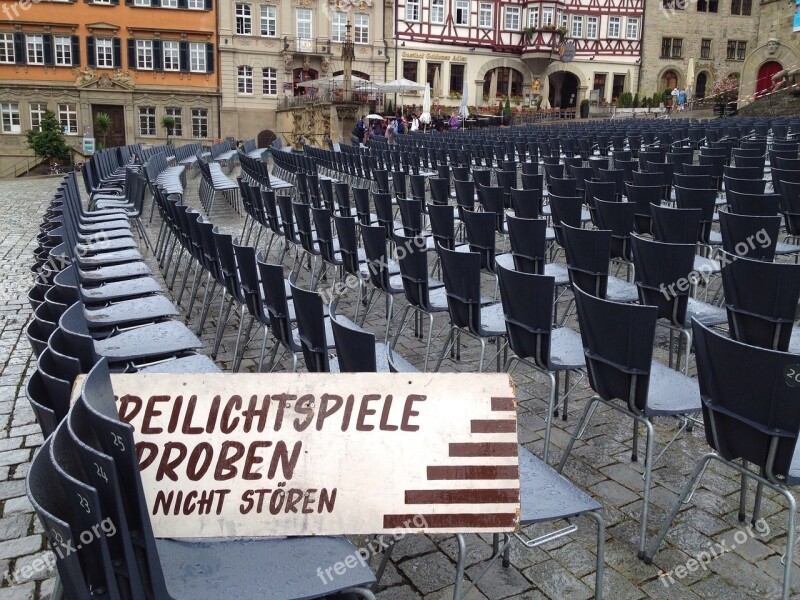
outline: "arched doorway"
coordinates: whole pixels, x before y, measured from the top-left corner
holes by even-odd
[[[318,79],[318,71],[311,69],[305,69],[301,67],[293,70],[293,88],[295,96],[304,95],[312,88],[298,87],[298,84],[306,81]]]
[[[552,108],[568,108],[576,106],[579,86],[579,80],[573,73],[565,71],[559,71],[549,75],[549,102]]]
[[[496,85],[496,96],[522,96],[523,82],[523,74],[519,71],[513,68],[507,67],[499,67],[494,69],[488,70],[484,76],[483,87],[483,94],[488,100],[494,100],[489,97],[492,77],[495,73],[497,78]]]
[[[661,78],[661,90],[672,89],[678,86],[678,77],[675,71],[671,70],[666,70],[663,74]]]
[[[768,61],[759,68],[757,76],[756,93],[759,94],[768,91],[772,88],[772,77],[777,73],[783,70],[783,66],[778,61]]]
[[[693,95],[697,98],[704,98],[706,94],[706,89],[708,82],[708,77],[706,72],[702,72],[697,75],[695,90]]]

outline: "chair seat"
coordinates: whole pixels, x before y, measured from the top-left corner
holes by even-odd
[[[722,245],[722,240],[721,233],[716,230],[712,230],[709,232],[709,236],[708,245]]]
[[[485,335],[496,336],[504,336],[506,332],[505,318],[502,303],[496,303],[481,307],[481,326]]]
[[[79,278],[84,283],[97,283],[123,279],[128,279],[152,275],[152,270],[143,262],[139,261],[116,265],[107,266],[89,270],[79,270]]]
[[[544,275],[554,277],[555,281],[554,283],[556,287],[561,286],[568,285],[570,282],[568,269],[563,265],[555,263],[545,263]]]
[[[444,283],[440,280],[429,277],[428,280],[428,286],[431,291],[444,287]],[[389,282],[391,287],[403,288],[403,284],[401,274],[391,276]]]
[[[652,361],[651,366],[650,383],[647,403],[646,416],[686,414],[701,411],[701,404],[699,388],[697,380],[689,377],[678,371],[672,369],[657,361]]]
[[[690,297],[688,301],[685,324],[686,327],[691,327],[691,319],[695,318],[702,324],[708,326],[714,326],[728,323],[727,313],[726,309],[703,302]]]
[[[505,253],[495,257],[495,263],[497,266],[512,270],[516,270],[514,260],[512,253]],[[455,248],[455,251],[460,252],[469,252],[469,245],[465,245]],[[466,248],[465,250],[461,250],[460,248]]]
[[[800,245],[789,244],[782,242],[777,242],[775,251],[776,255],[786,255],[791,254],[800,253]]]
[[[139,373],[174,373],[178,374],[185,373],[216,373],[221,371],[214,361],[201,353],[164,361],[158,363],[138,370]]]
[[[719,261],[698,255],[695,255],[693,269],[699,273],[704,274],[715,274],[721,272],[721,266]]]
[[[91,256],[82,256],[78,258],[78,262],[81,268],[89,266],[105,266],[109,265],[143,260],[141,253],[135,249],[128,249],[112,252],[108,252]]]
[[[142,298],[126,300],[101,308],[85,308],[84,313],[89,327],[114,327],[127,324],[133,324],[158,319],[162,319],[179,314],[178,310],[169,299],[161,294]]]
[[[126,237],[117,239],[100,241],[86,244],[79,243],[76,248],[79,253],[83,255],[87,253],[100,253],[138,248],[137,242],[133,238]]]
[[[320,566],[331,565],[357,554],[355,546],[344,537],[314,537],[275,538],[173,539],[158,539],[156,543],[169,594],[176,600],[216,600],[220,598],[258,598],[262,600],[303,600],[327,595],[336,590],[372,584],[376,579],[370,568],[359,561],[355,567],[346,569],[342,575],[337,574],[332,582],[319,577],[317,570]]]
[[[581,337],[579,333],[568,327],[554,328],[551,332],[550,361],[551,370],[571,370],[585,367],[585,358],[584,349]]]
[[[546,464],[527,449],[520,445],[518,450],[519,454],[519,470],[521,507],[520,524],[527,525],[572,517],[583,513],[603,509],[602,505],[580,488]]]
[[[115,220],[90,223],[81,223],[78,229],[80,234],[90,234],[107,231],[116,230],[130,230],[130,225],[129,221],[120,219]]]
[[[105,339],[95,341],[95,349],[98,354],[108,358],[109,362],[129,361],[147,357],[171,355],[176,353],[203,347],[202,342],[184,325],[177,321],[168,321],[134,328]]]
[[[636,285],[613,276],[609,276],[607,282],[607,291],[606,298],[612,301],[624,303],[632,303],[639,301],[638,291]]]
[[[800,327],[793,327],[792,332],[788,349],[789,352],[800,355]],[[797,445],[800,446],[800,444]]]

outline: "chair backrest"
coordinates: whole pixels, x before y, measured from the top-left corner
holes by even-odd
[[[358,244],[356,230],[356,219],[353,217],[346,217],[335,215],[333,217],[336,228],[342,265],[347,274],[360,278],[360,260],[358,254]]]
[[[506,323],[509,345],[516,355],[524,359],[532,359],[537,366],[544,369],[549,368],[554,293],[555,281],[553,277],[537,274],[531,274],[508,269],[498,266],[499,285]]]
[[[474,252],[458,252],[440,248],[439,252],[448,303],[448,307],[452,325],[461,328],[466,329],[476,335],[480,335],[481,327],[481,318],[480,309],[481,303],[480,282],[481,254]]]
[[[684,188],[703,189],[711,189],[716,187],[711,175],[699,174],[685,174],[675,173],[673,176],[673,180],[676,185]]]
[[[543,274],[546,260],[546,227],[547,223],[546,219],[528,219],[508,215],[507,220],[510,242],[515,268],[519,271],[531,274]]]
[[[567,225],[573,227],[579,228],[581,225],[583,202],[583,198],[575,196],[569,197],[563,197],[555,195],[550,195],[549,199],[551,210],[554,230],[557,243],[564,248],[564,242],[562,232],[562,225]]]
[[[764,192],[767,181],[763,179],[751,179],[733,178],[725,175],[724,182],[726,191],[732,191],[749,194],[763,194]]]
[[[779,214],[780,210],[781,198],[780,194],[756,193],[752,194],[748,193],[739,192],[726,188],[726,198],[730,211],[738,214],[760,216],[771,216]]]
[[[658,317],[666,319],[675,326],[684,327],[691,285],[697,282],[691,281],[696,247],[695,243],[677,244],[650,240],[634,235],[631,240],[633,249],[633,260],[635,267],[634,281],[637,287],[641,303],[657,307]]]
[[[83,311],[83,302],[76,302],[62,314],[59,323],[59,329],[63,334],[70,348],[69,356],[76,357],[85,373],[92,368],[99,358],[94,349],[94,341],[89,332]]]
[[[700,209],[684,209],[660,206],[654,204],[650,206],[652,218],[652,234],[655,241],[680,244],[696,244],[699,236],[701,213]]]
[[[329,372],[328,343],[325,330],[325,314],[321,295],[316,292],[305,290],[291,283],[292,298],[297,320],[298,332],[308,372]]]
[[[717,194],[716,189],[705,189],[685,188],[676,185],[674,187],[676,195],[676,207],[683,209],[697,209],[701,210],[701,223],[700,240],[703,244],[708,242],[714,216]]]
[[[657,309],[652,306],[618,303],[599,298],[573,287],[590,385],[599,396],[606,400],[619,399],[626,403],[631,411],[638,413],[646,412],[648,391],[657,316]]]
[[[478,252],[481,258],[481,268],[494,272],[496,251],[495,242],[495,237],[497,216],[495,213],[479,212],[464,210],[462,214],[466,232],[467,241],[472,252]]]
[[[426,311],[430,311],[429,292],[428,258],[426,238],[420,236],[408,237],[395,234],[395,243],[398,250],[397,256],[405,297],[409,303]]]
[[[516,217],[535,219],[540,217],[542,213],[542,205],[543,201],[541,189],[517,189],[511,189],[511,204]]]
[[[781,216],[755,216],[735,214],[726,209],[719,210],[720,228],[723,249],[730,254],[740,257],[746,257],[770,262],[774,260],[781,220]]]
[[[766,477],[774,481],[777,476],[785,476],[791,464],[800,426],[800,412],[796,411],[797,389],[787,382],[787,374],[793,371],[796,377],[797,355],[759,348],[730,339],[694,321],[693,328],[699,385],[707,443],[727,460],[742,459],[762,468]]]
[[[731,337],[744,343],[778,351],[787,351],[792,333],[800,292],[800,265],[789,263],[776,263],[737,257],[725,253],[722,258],[723,263],[722,278]]]
[[[612,236],[611,257],[631,261],[630,242],[631,231],[633,231],[636,205],[631,202],[625,202],[605,201],[595,197],[596,223],[598,228],[611,231]]]
[[[376,340],[375,335],[361,328],[344,316],[335,314],[335,299],[330,306],[330,320],[336,349],[339,372],[346,373],[365,373],[377,371],[376,350]]]
[[[562,223],[562,232],[570,280],[573,286],[604,299],[606,295],[612,237],[611,231],[607,230],[575,228]]]
[[[381,290],[386,291],[390,290],[389,281],[389,267],[388,256],[386,248],[386,240],[384,228],[379,226],[363,226],[360,228],[365,253],[367,259],[369,276],[372,285]]]

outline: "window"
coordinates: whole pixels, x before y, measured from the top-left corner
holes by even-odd
[[[419,0],[407,0],[405,8],[405,21],[419,21],[420,7]]]
[[[153,70],[153,44],[152,40],[136,40],[136,68],[143,70]]]
[[[205,0],[188,0],[187,7],[188,9],[197,10],[205,10]]]
[[[275,6],[263,5],[260,8],[260,27],[262,36],[272,37],[276,37],[277,21],[277,10]]]
[[[190,55],[190,72],[207,72],[206,59],[206,47],[204,43],[189,43]]]
[[[550,26],[554,24],[554,7],[542,7],[542,27],[546,27]]]
[[[403,61],[403,78],[416,82],[418,81],[418,61]]]
[[[151,6],[151,0],[134,0],[133,4],[134,6],[149,7]]]
[[[478,23],[479,27],[484,28],[492,28],[493,24],[493,8],[492,4],[483,2],[479,4],[479,16]]]
[[[456,25],[469,25],[469,0],[456,0],[455,5],[455,21]]]
[[[297,22],[297,37],[300,39],[312,39],[312,13],[310,9],[304,8],[298,8],[296,12]]]
[[[685,10],[684,9],[690,0],[663,0],[663,7],[669,9]]]
[[[711,54],[711,39],[705,38],[701,40],[700,57],[702,59],[709,59]]]
[[[2,33],[0,36],[0,63],[9,63],[13,64],[15,60],[13,33]]]
[[[599,21],[598,17],[594,16],[590,16],[587,18],[586,37],[590,39],[595,39],[598,37]]]
[[[539,24],[539,6],[530,6],[528,12],[528,26],[532,28],[538,28]]]
[[[682,39],[678,38],[662,38],[661,58],[681,58],[682,52]]]
[[[156,136],[156,114],[155,107],[139,107],[139,134],[142,136]]]
[[[456,92],[460,95],[463,91],[465,65],[451,63],[450,68],[450,85],[449,92]]]
[[[163,41],[162,44],[163,66],[163,70],[168,71],[177,71],[180,69],[179,46],[179,42],[175,41]]]
[[[240,94],[253,94],[253,82],[252,67],[248,66],[239,66],[237,69],[237,89]]]
[[[752,9],[752,0],[732,0],[731,9],[731,14],[736,15],[748,16],[751,15]]]
[[[505,11],[505,21],[504,25],[506,30],[518,31],[520,29],[521,19],[521,7],[517,6],[506,6]]]
[[[77,112],[77,108],[75,104],[58,104],[58,119],[64,133],[69,135],[70,134],[78,134]]]
[[[557,16],[558,26],[565,29],[568,27],[568,15],[563,10],[559,9],[557,12]]]
[[[30,117],[31,129],[35,131],[41,131],[41,123],[44,117],[44,114],[47,108],[46,104],[42,103],[32,103],[29,105],[30,111]]]
[[[252,35],[252,27],[251,4],[246,4],[238,3],[235,5],[236,23],[236,33],[240,35]]]
[[[192,124],[192,137],[202,139],[208,137],[208,113],[207,109],[194,108],[191,112]]]
[[[97,38],[95,41],[96,65],[99,68],[114,68],[113,51],[113,43],[112,39],[106,38]]]
[[[92,0],[92,4],[110,5],[111,4],[111,0]]]
[[[609,17],[608,24],[607,37],[612,38],[620,38],[621,17]]]
[[[277,70],[271,67],[263,68],[263,95],[277,95]]]
[[[626,39],[633,40],[638,39],[639,35],[639,18],[627,18]]]
[[[729,40],[727,43],[727,60],[744,60],[746,56],[746,49],[747,41],[739,41]]]
[[[27,57],[27,64],[44,64],[44,48],[43,35],[26,35]]]
[[[55,65],[60,66],[72,66],[72,38],[69,36],[54,36],[54,55]]]
[[[718,8],[719,0],[697,0],[697,10],[701,12],[718,13]]]
[[[178,6],[178,1],[176,0],[161,0],[161,6],[165,8],[177,8]]]
[[[583,36],[583,32],[584,16],[573,16],[572,21],[572,25],[571,38],[580,38]]]
[[[438,24],[443,24],[445,19],[444,18],[444,0],[431,0],[430,17],[431,23]]]
[[[15,103],[2,103],[0,106],[0,117],[2,121],[2,131],[5,133],[20,133],[21,131],[19,105]]]
[[[333,12],[331,17],[332,27],[332,41],[337,42],[344,42],[346,37],[346,30],[347,16],[346,12],[337,11]]]
[[[358,44],[365,44],[369,43],[369,15],[365,13],[356,13],[354,16],[354,25],[353,29],[354,35],[354,42]]]
[[[173,117],[175,124],[172,130],[171,135],[177,137],[183,137],[182,126],[182,109],[179,107],[165,107],[165,115]]]

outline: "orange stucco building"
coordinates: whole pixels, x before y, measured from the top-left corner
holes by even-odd
[[[135,142],[158,143],[165,141],[166,132],[159,122],[165,114],[177,118],[173,138],[178,144],[193,140],[208,141],[218,137],[219,89],[216,4],[214,0],[40,0],[0,1],[0,177],[12,175],[15,165],[32,153],[27,149],[24,132],[37,126],[46,109],[52,110],[60,121],[70,145],[79,149],[84,135],[93,133],[94,115],[101,111],[111,116],[112,128],[106,139],[108,146]]]

